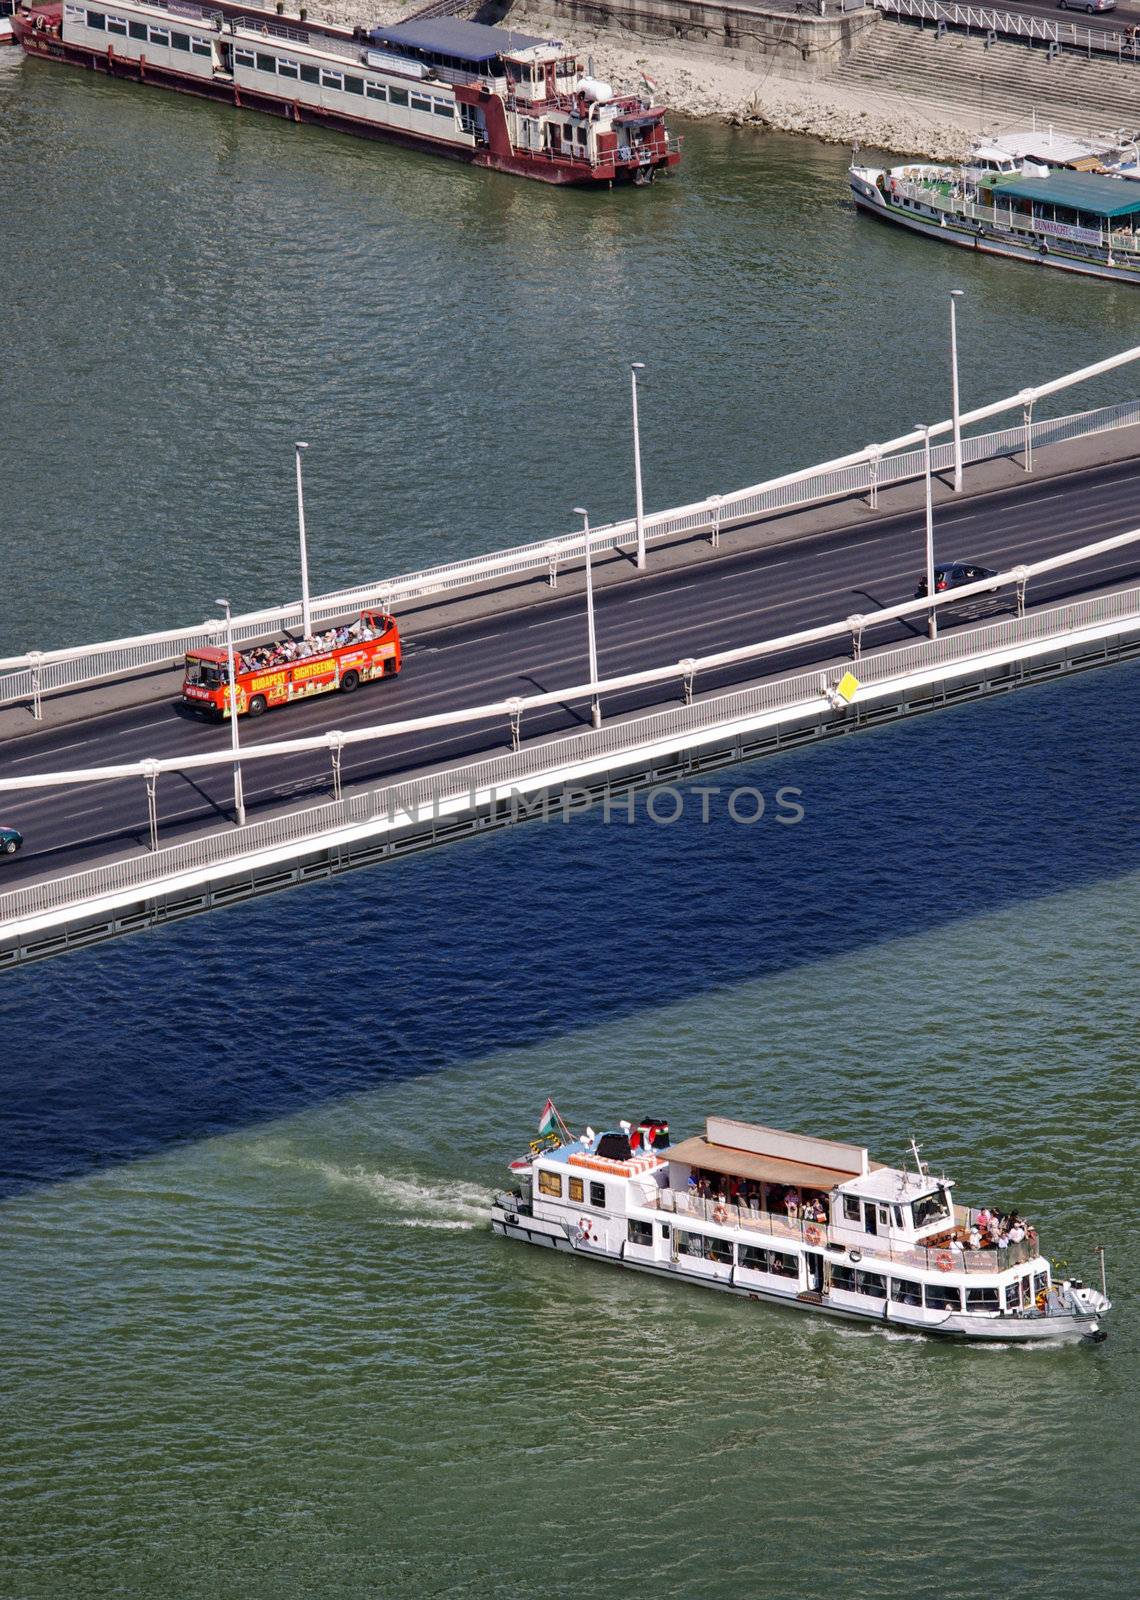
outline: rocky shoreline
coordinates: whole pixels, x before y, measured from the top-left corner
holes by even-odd
[[[510,22],[528,31],[562,39],[582,57],[592,59],[596,73],[620,88],[641,88],[646,73],[660,102],[679,115],[792,132],[836,144],[864,146],[934,159],[963,160],[978,137],[977,128],[956,123],[948,107],[925,109],[913,99],[882,87],[872,93],[853,85],[785,78],[773,70],[755,70],[728,52],[701,52],[685,46],[586,27],[567,28],[565,20],[526,0],[511,9]],[[309,14],[351,26],[394,21],[409,11],[409,5],[376,0],[331,0],[330,4],[309,6]]]

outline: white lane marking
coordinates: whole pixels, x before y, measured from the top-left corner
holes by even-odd
[[[58,747],[56,747],[49,751],[40,751],[28,756],[13,758],[12,764],[19,764],[34,760],[45,759],[49,760],[55,755],[64,751],[82,747],[93,742],[89,739]]]
[[[689,584],[678,585],[651,593],[638,596],[624,601],[624,605],[635,605],[652,601],[664,600],[677,593],[697,586],[694,582]],[[620,603],[616,600],[612,604]]]
[[[754,574],[763,574],[780,567],[791,564],[791,558],[775,562],[767,562],[762,565],[718,576],[712,580],[716,582],[733,581],[739,582],[742,578]]]
[[[547,627],[564,623],[571,619],[567,617],[561,617],[536,623],[529,624],[526,631],[531,631],[535,629]]]
[[[459,648],[470,648],[475,645],[503,636],[503,631],[490,634],[480,634],[445,645],[429,645],[425,643],[423,647],[424,652],[434,654],[442,653]]]

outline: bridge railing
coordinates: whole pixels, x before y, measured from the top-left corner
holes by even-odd
[[[990,7],[945,3],[941,0],[870,0],[873,7],[886,15],[944,24],[971,32],[992,33],[1112,55],[1134,62],[1140,60],[1140,40],[1129,30],[1077,25],[1076,21],[1059,21],[1017,11],[1008,11]],[[1072,10],[1084,9],[1079,0],[1071,0]]]
[[[444,816],[447,804],[507,799],[522,786],[567,781],[644,749],[704,742],[701,736],[751,723],[776,712],[818,709],[847,669],[842,664],[798,674],[548,742],[526,746],[512,753],[388,785],[247,826],[19,888],[0,896],[0,927],[130,891],[162,888],[175,893],[180,878],[198,879],[208,869],[246,862],[286,846],[311,842],[316,849],[331,835],[386,822],[390,828]],[[864,658],[858,668],[863,686],[881,685],[928,670],[982,658],[1047,639],[1059,639],[1096,628],[1140,625],[1140,587],[1076,602]]]
[[[916,430],[898,438],[743,489],[644,517],[646,542],[705,531],[716,546],[722,528],[739,521],[865,492],[874,506],[881,488],[913,479],[923,473],[922,433]],[[0,705],[31,702],[37,717],[43,696],[103,680],[176,664],[188,650],[219,643],[221,621],[210,619],[198,625],[90,645],[0,658]],[[554,585],[561,565],[583,559],[586,538],[581,532],[533,542],[368,584],[343,588],[315,598],[310,606],[313,625],[326,623],[377,603],[387,607],[535,571],[545,571]],[[1140,404],[1135,401],[1097,408],[1056,419],[1032,420],[1036,401],[1140,358],[1140,346],[1046,383],[962,414],[963,428],[1021,406],[1023,427],[962,437],[963,461],[969,463],[1024,451],[1027,470],[1035,447],[1140,423]],[[235,616],[234,639],[238,647],[296,625],[301,615],[300,601]],[[633,518],[591,529],[590,550],[597,555],[627,547],[637,534]],[[949,441],[932,447],[932,469],[938,473],[953,466],[953,445]],[[950,433],[953,424],[948,419],[931,426],[932,437]]]

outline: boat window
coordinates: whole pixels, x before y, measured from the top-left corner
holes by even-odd
[[[389,86],[389,99],[392,104],[406,107],[408,104],[408,91],[394,86]]]
[[[562,1175],[540,1168],[539,1175],[539,1193],[558,1198],[562,1198]]]
[[[935,1310],[961,1310],[961,1296],[959,1287],[935,1283],[926,1284],[925,1296],[927,1309]]]
[[[856,1274],[856,1291],[865,1295],[882,1299],[886,1299],[886,1286],[884,1277],[878,1274],[859,1270]]]
[[[129,36],[137,40],[146,41],[148,36],[146,24],[131,20],[129,24]]]
[[[351,75],[345,75],[344,82],[344,88],[345,92],[359,95],[363,95],[364,89],[364,85],[363,80]]]
[[[896,1303],[914,1306],[922,1306],[921,1284],[911,1280],[892,1278],[890,1288],[890,1299]]]
[[[768,1271],[768,1251],[760,1247],[742,1244],[739,1248],[739,1265],[743,1268],[764,1271]]]
[[[855,1286],[856,1274],[854,1269],[845,1265],[836,1264],[831,1269],[831,1285],[833,1289],[841,1290],[847,1292],[855,1292]]]
[[[584,1199],[584,1182],[580,1177],[569,1176],[569,1198],[571,1202],[578,1203],[582,1203]]]
[[[299,78],[299,64],[293,61],[283,58],[278,58],[277,65],[278,75],[295,80]]]
[[[1005,1285],[1005,1305],[1007,1310],[1018,1309],[1021,1303],[1020,1290],[1020,1281]]]
[[[322,86],[340,90],[343,83],[343,74],[332,72],[322,69],[320,79]]]
[[[604,1209],[606,1205],[606,1190],[604,1182],[590,1182],[590,1202],[591,1206]]]
[[[301,81],[314,85],[319,84],[319,71],[316,67],[302,63],[300,66],[300,77]]]
[[[587,131],[585,127],[579,126],[577,130],[577,139],[580,144],[585,145],[587,141]]]
[[[900,1205],[894,1205],[893,1209],[895,1222],[896,1226],[901,1230],[905,1226],[902,1209]]]
[[[947,1219],[950,1215],[945,1190],[940,1189],[934,1194],[922,1197],[912,1203],[915,1227],[921,1227],[929,1223]]]
[[[731,1265],[733,1261],[733,1247],[731,1241],[678,1230],[675,1235],[679,1251],[692,1257],[713,1261],[720,1264]]]
[[[276,56],[258,52],[256,56],[256,63],[258,70],[268,73],[276,73]]]
[[[370,81],[366,81],[366,93],[368,97],[383,101],[387,101],[388,96],[387,86]]]
[[[253,52],[245,50],[235,50],[234,55],[235,63],[240,66],[252,67],[256,64]]]
[[[168,29],[151,27],[149,30],[149,38],[151,43],[167,47],[169,47],[169,43],[170,37]]]
[[[1044,1272],[1035,1275],[1033,1281],[1033,1287],[1034,1295],[1046,1293],[1048,1289],[1048,1274]]]
[[[191,46],[192,52],[201,56],[208,57],[212,57],[212,46],[210,41],[196,36],[191,36]]]
[[[850,1195],[844,1195],[844,1215],[847,1220],[859,1222],[860,1218],[860,1203],[858,1197]]]
[[[127,19],[109,15],[107,17],[107,31],[119,35],[124,36],[128,33]]]
[[[628,1222],[627,1235],[629,1244],[645,1246],[651,1246],[653,1242],[653,1227],[651,1223],[640,1219],[631,1218]]]
[[[188,35],[174,31],[170,37],[172,48],[189,53],[190,51],[190,38]]]
[[[967,1287],[966,1294],[966,1310],[978,1312],[995,1312],[1000,1309],[998,1288],[994,1287],[983,1287],[977,1288]]]
[[[106,19],[104,13],[88,10],[87,13],[87,26],[98,31],[105,31]]]
[[[431,112],[431,101],[423,96],[413,94],[411,97],[411,108],[418,111]]]
[[[453,115],[452,104],[446,100],[433,100],[433,109],[436,114],[443,117],[451,118]]]

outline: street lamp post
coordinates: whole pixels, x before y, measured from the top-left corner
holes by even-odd
[[[231,744],[234,760],[234,800],[235,820],[239,827],[245,825],[245,810],[241,770],[236,687],[235,660],[230,600],[220,597],[215,603],[224,609],[225,615],[231,737]]]
[[[959,387],[956,322],[956,302],[965,292],[953,289],[950,293],[950,337],[952,392],[953,445],[953,485],[955,493],[961,493],[963,485]]]
[[[598,671],[595,628],[589,519],[588,513],[584,508],[576,507],[573,514],[583,517],[585,540],[585,565],[587,612],[589,669],[591,685],[598,682]],[[595,728],[601,728],[601,711],[599,697],[595,692],[592,702],[592,723]]]
[[[296,442],[295,447],[296,487],[300,550],[302,597],[302,617],[303,637],[307,639],[312,637],[306,535],[303,498],[302,467],[302,453],[310,446],[305,442]]]
[[[635,506],[637,546],[636,563],[638,569],[643,570],[646,565],[646,558],[638,408],[638,373],[644,370],[644,363],[634,362],[630,364],[635,483]]]
[[[927,594],[931,604],[928,620],[928,632],[931,639],[937,638],[937,614],[934,602],[935,591],[934,568],[933,519],[930,424],[918,424],[924,435],[925,520],[926,550],[926,572]]]

